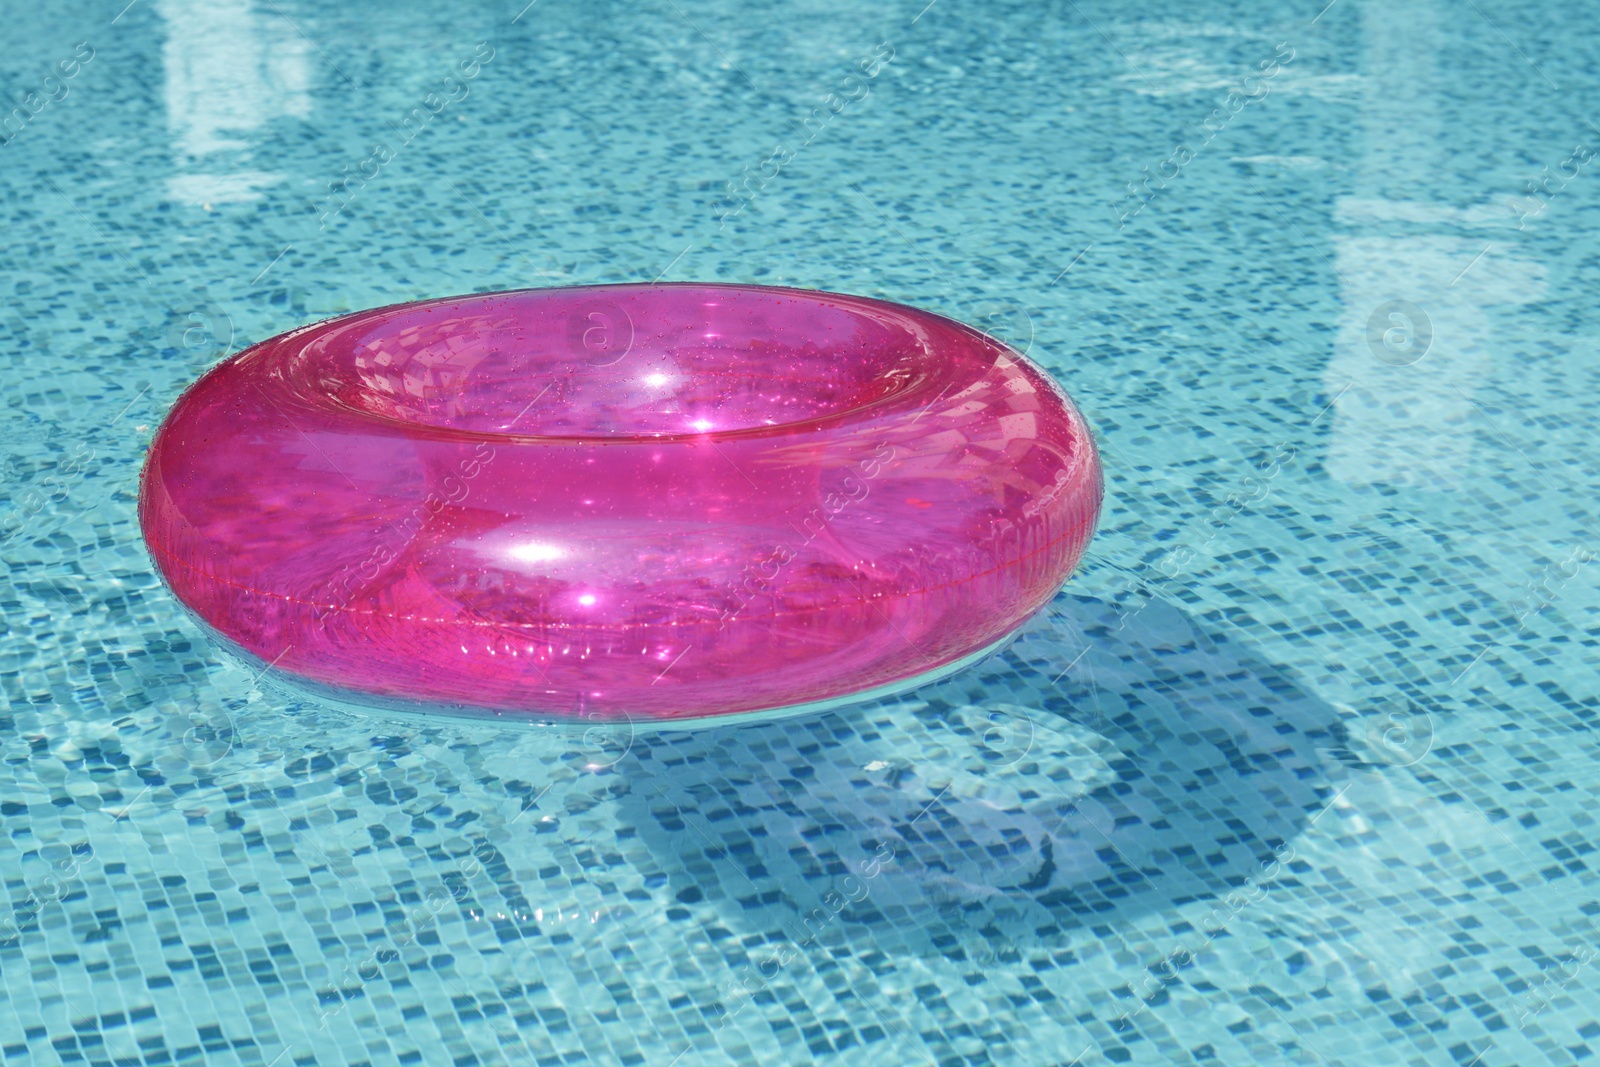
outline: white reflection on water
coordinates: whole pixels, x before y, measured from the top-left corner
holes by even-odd
[[[155,7],[167,25],[167,39],[163,50],[164,92],[176,172],[167,182],[170,198],[194,206],[258,200],[263,188],[283,181],[283,175],[253,167],[254,134],[278,116],[305,117],[311,109],[309,45],[284,19],[275,14],[258,12],[249,0],[159,0]]]
[[[1478,429],[1472,403],[1491,375],[1495,341],[1491,307],[1536,301],[1544,291],[1544,268],[1508,248],[1510,214],[1489,204],[1461,206],[1421,199],[1427,190],[1448,187],[1452,167],[1443,101],[1432,65],[1442,46],[1437,5],[1425,0],[1400,7],[1372,2],[1363,7],[1365,90],[1360,103],[1361,153],[1357,162],[1356,195],[1339,199],[1334,216],[1347,232],[1334,238],[1341,311],[1324,385],[1333,400],[1326,470],[1341,483],[1452,490],[1468,475]]]

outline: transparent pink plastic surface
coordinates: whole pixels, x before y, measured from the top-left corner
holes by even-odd
[[[1099,461],[1083,419],[1044,373],[995,340],[951,320],[898,305],[843,295],[773,288],[680,284],[534,290],[443,299],[359,313],[266,340],[214,368],[181,397],[154,440],[141,483],[140,519],[153,559],[176,596],[216,632],[274,668],[360,699],[396,706],[579,721],[699,719],[811,705],[932,675],[997,642],[1048,602],[1077,563],[1094,530],[1102,495]]]

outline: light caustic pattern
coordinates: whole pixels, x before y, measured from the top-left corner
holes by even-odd
[[[1094,529],[1102,494],[1098,460],[1083,418],[1045,374],[989,335],[916,309],[834,294],[734,286],[660,285],[538,290],[435,301],[349,316],[264,342],[216,368],[181,399],[152,444],[140,508],[148,546],[174,592],[208,625],[262,660],[310,681],[387,701],[561,719],[688,719],[804,706],[927,676],[995,644],[1048,602],[1077,563]]]

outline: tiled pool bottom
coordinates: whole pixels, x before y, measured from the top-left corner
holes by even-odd
[[[165,654],[117,659],[98,689],[124,688],[122,714],[87,717],[9,673],[3,822],[23,861],[6,886],[15,911],[0,943],[0,1063],[464,1064],[842,1062],[865,1053],[884,1063],[1471,1063],[1579,1062],[1600,1024],[1585,1017],[1594,902],[1573,889],[1587,878],[1586,752],[1529,743],[1471,755],[1423,733],[1427,714],[1375,724],[1306,694],[1288,672],[1254,660],[1160,601],[1129,617],[1085,596],[1065,595],[1007,651],[975,670],[894,702],[821,717],[685,734],[539,734],[455,721],[391,723],[298,706],[263,681],[175,638]],[[1537,774],[1549,801],[1513,822],[1499,804]],[[90,687],[70,689],[108,650],[78,648],[58,684],[82,704]],[[123,595],[135,614],[170,612],[147,588]],[[204,677],[210,697],[195,707],[183,676]]]
[[[1600,345],[1593,262],[1596,168],[1531,201],[1528,181],[1570,168],[1600,81],[1599,38],[1584,7],[1495,0],[1278,0],[1246,7],[1203,0],[689,2],[424,4],[410,0],[52,0],[6,22],[0,89],[21,95],[89,37],[96,55],[0,155],[0,613],[0,1064],[517,1065],[915,1064],[1536,1067],[1592,1063],[1600,1032],[1596,873],[1600,617],[1595,509]],[[156,582],[137,536],[132,489],[149,432],[192,377],[228,350],[334,313],[453,292],[662,278],[803,285],[898,300],[996,327],[1064,381],[1103,443],[1109,500],[1085,569],[1017,645],[979,669],[889,704],[693,735],[532,735],[479,723],[389,721],[316,707],[221,659]],[[469,88],[323,225],[326,183],[350,171],[482,40],[496,50]],[[895,58],[724,226],[720,196],[885,41]],[[1411,364],[1371,335],[1407,304],[1431,320],[1430,350]],[[1173,141],[1203,121],[1214,136],[1133,216],[1127,183],[1173,170]],[[1214,114],[1283,43],[1294,56],[1217,134]]]

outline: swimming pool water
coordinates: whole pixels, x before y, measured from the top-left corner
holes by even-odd
[[[1569,1064],[1591,1059],[1600,1030],[1595,831],[1599,610],[1594,396],[1600,377],[1595,255],[1600,44],[1589,7],[1496,0],[970,3],[494,2],[473,6],[291,0],[57,0],[7,11],[0,76],[11,110],[0,143],[1,557],[0,1064],[707,1064],[877,1061],[886,1064]],[[826,715],[687,733],[533,733],[485,723],[390,718],[316,702],[214,648],[155,579],[134,522],[136,476],[153,427],[198,372],[245,344],[339,312],[446,293],[664,278],[821,287],[911,303],[985,326],[1057,373],[1096,427],[1106,468],[1107,508],[1082,572],[1008,650],[973,670],[899,698]]]

